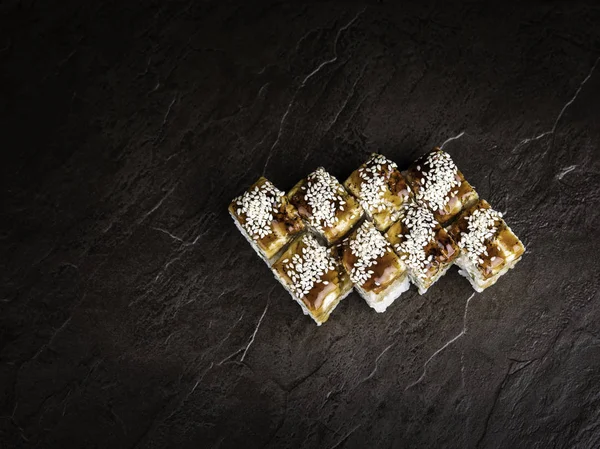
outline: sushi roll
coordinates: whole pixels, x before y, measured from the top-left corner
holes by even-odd
[[[379,154],[372,154],[370,158],[356,170],[350,176],[344,183],[345,188],[358,199],[367,216],[373,220],[377,229],[384,232],[398,219],[402,206],[410,199],[410,188],[394,162]]]
[[[295,207],[291,205],[283,192],[279,190],[269,181],[261,176],[244,194],[234,199],[229,206],[229,211],[237,227],[262,259],[270,265],[276,260],[277,256],[293,238],[297,234],[304,229],[304,225]]]
[[[501,213],[493,210],[485,200],[480,200],[477,204],[465,211],[449,228],[449,232],[456,241],[461,250],[456,262],[460,269],[459,273],[467,278],[477,292],[481,292],[494,283],[520,260],[525,251],[525,247],[504,221]]]
[[[385,235],[402,261],[406,263],[410,280],[418,289],[422,296],[451,266],[459,254],[459,249],[456,243],[443,227],[436,221],[432,212],[426,207],[417,203],[412,203],[406,207],[400,220],[390,227]]]
[[[289,201],[297,208],[300,215],[305,221],[313,232],[325,239],[328,245],[336,243],[353,228],[363,215],[363,211],[360,205],[344,188],[335,177],[329,174],[324,168],[320,167],[295,185],[288,194]]]
[[[342,262],[358,292],[365,300],[370,307],[381,313],[385,311],[388,306],[404,292],[408,290],[410,285],[406,266],[393,251],[391,245],[370,221],[365,221],[347,238],[343,242],[341,246]]]
[[[340,261],[336,256],[334,248],[328,248],[320,244],[313,235],[306,233],[296,238],[272,267],[275,276],[301,306],[304,313],[309,315],[319,326],[326,321],[339,302],[352,291],[352,284]]]
[[[432,210],[437,221],[444,226],[448,224],[464,210],[477,202],[479,196],[474,189],[466,180],[453,161],[449,154],[436,147],[434,150],[423,156],[413,163],[406,173],[406,177],[411,187],[416,201],[424,204]]]

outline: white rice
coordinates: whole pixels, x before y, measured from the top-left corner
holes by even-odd
[[[418,276],[411,276],[409,270],[409,276],[411,281],[418,289],[419,295],[424,295],[428,290],[432,286],[444,275],[453,264],[455,262],[447,264],[445,268],[441,270],[432,278],[429,286],[425,287],[422,281],[424,281]]]
[[[459,268],[459,274],[465,277],[470,283],[475,291],[481,293],[487,288],[495,284],[498,280],[498,279],[515,266],[517,262],[522,258],[520,257],[514,260],[501,269],[499,272],[490,278],[484,279],[480,272],[477,268],[467,256],[462,253],[456,260],[456,264]]]
[[[231,216],[236,226],[240,232],[250,244],[251,246],[264,262],[270,267],[272,266],[283,253],[290,243],[291,239],[288,239],[288,241],[271,259],[267,258],[263,250],[257,245],[255,241],[246,231],[240,223],[238,219],[230,212],[230,216]]]
[[[355,284],[355,287],[360,296],[365,300],[367,304],[377,312],[382,313],[399,297],[410,288],[410,283],[407,275],[403,279],[395,281],[395,282],[382,292],[378,294],[366,291],[361,287]]]
[[[309,315],[315,322],[317,326],[321,326],[324,321],[318,321],[316,317],[310,311],[302,300],[294,294],[288,283],[283,279],[275,269],[272,269],[274,276],[289,293],[295,301],[299,304],[303,311],[304,315]],[[347,297],[352,291],[352,286],[351,283],[347,291],[343,291],[340,296],[336,299],[330,307],[328,314],[325,316],[328,318],[341,301]]]

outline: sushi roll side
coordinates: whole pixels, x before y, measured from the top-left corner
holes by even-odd
[[[480,200],[477,204],[467,210],[448,228],[449,232],[457,242],[462,251],[456,261],[460,274],[467,278],[476,291],[481,292],[498,281],[508,270],[512,269],[521,258],[525,251],[524,245],[508,226],[502,217],[502,214],[492,209],[490,205],[484,200]]]
[[[385,231],[397,220],[404,204],[410,200],[411,190],[395,163],[381,155],[373,153],[370,158],[349,176],[344,183],[347,190],[358,199],[366,214],[375,224],[378,230]]]
[[[352,284],[333,248],[328,248],[320,244],[316,238],[311,233],[305,233],[294,240],[288,248],[272,266],[272,270],[276,278],[300,305],[304,313],[312,318],[319,326],[327,321],[332,312],[337,306],[352,290]]]
[[[342,262],[357,290],[370,307],[380,313],[385,311],[401,294],[409,289],[410,285],[406,266],[394,252],[390,244],[371,221],[365,221],[359,228],[340,245]]]
[[[449,154],[436,147],[435,149],[416,160],[406,172],[406,178],[410,185],[416,201],[425,205],[433,211],[435,218],[441,225],[445,226],[458,216],[462,211],[476,203],[478,199],[478,194],[466,180],[455,164]]]
[[[291,204],[295,206],[310,230],[324,239],[330,245],[336,243],[350,231],[359,221],[363,215],[363,210],[357,200],[348,193],[335,177],[330,174],[323,168],[319,167],[312,173],[297,183],[287,195]]]
[[[243,194],[231,201],[228,209],[237,227],[252,247],[269,266],[293,238],[297,234],[302,231],[305,227],[296,209],[291,205],[283,192],[279,190],[269,181],[265,177],[261,177]]]
[[[407,264],[410,280],[418,289],[422,296],[440,277],[444,275],[459,255],[459,249],[456,243],[443,227],[436,221],[432,212],[425,206],[414,203],[405,208],[402,218],[387,231],[386,237],[402,261]]]

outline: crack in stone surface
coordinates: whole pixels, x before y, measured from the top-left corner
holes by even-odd
[[[226,341],[230,338],[233,331],[237,326],[243,317],[245,313],[242,313],[239,318],[230,329],[227,335],[223,338],[221,340],[218,345],[217,344],[214,348],[215,351],[221,348]]]
[[[544,352],[538,356],[526,360],[522,360],[511,358],[508,359],[513,363],[509,367],[509,377],[521,371],[529,366],[534,362],[540,362],[544,360],[548,355],[555,347],[558,341],[567,327],[565,326],[558,331]],[[510,412],[514,412],[521,402],[525,395],[521,395],[514,403]],[[528,384],[523,390],[527,389],[530,385]],[[517,369],[512,370],[517,365],[518,365]]]
[[[50,338],[47,343],[42,345],[40,348],[30,360],[31,361],[32,361],[36,360],[43,351],[51,345],[59,333],[62,332],[71,321],[72,319],[72,315],[71,315],[55,330]]]
[[[359,424],[354,427],[348,432],[329,449],[336,449],[338,448],[347,441],[350,436],[362,425],[360,424]]]
[[[169,255],[169,259],[163,266],[156,275],[152,284],[156,284],[163,275],[166,270],[174,263],[180,260],[186,253],[189,247],[196,245],[200,239],[208,233],[210,229],[208,225],[210,217],[214,218],[214,214],[205,214],[198,221],[200,229],[206,228],[195,237],[193,241],[187,241],[162,228],[154,227],[151,228],[167,235],[172,239],[180,243],[179,248]],[[130,305],[137,303],[138,300],[133,300]],[[174,253],[175,257],[171,257]]]
[[[336,124],[338,119],[341,114],[345,109],[350,99],[354,96],[356,87],[359,81],[362,80],[368,66],[368,64],[365,64],[359,75],[354,82],[350,90],[350,92],[346,97],[340,108],[339,108],[330,124],[329,124],[327,128],[327,132]]]
[[[395,343],[392,343],[382,350],[375,360],[374,364],[374,368],[368,376],[361,380],[357,386],[372,378],[374,376],[378,369],[378,363],[379,361],[383,356],[391,347],[395,345]]]
[[[480,447],[486,436],[488,431],[492,416],[498,403],[502,392],[511,377],[528,367],[534,362],[543,360],[550,352],[554,347],[566,328],[565,326],[559,330],[546,350],[539,356],[527,360],[509,359],[511,362],[508,366],[502,381],[495,392],[492,404],[484,422],[484,429],[482,434],[476,443],[476,447]],[[511,412],[512,414],[521,401],[522,395],[521,398],[514,403]],[[516,365],[518,367],[514,369]]]
[[[445,141],[444,141],[440,147],[440,149],[444,150],[443,149],[446,144],[452,141],[459,139],[464,135],[468,135],[464,130],[457,135],[449,138]]]
[[[135,441],[131,447],[134,449],[138,448],[152,433],[156,429],[163,423],[167,421],[179,411],[181,407],[194,391],[209,371],[213,368],[214,364],[212,361],[210,364],[196,380],[193,387],[184,395],[182,399],[177,401],[171,408],[172,408],[168,415],[164,415],[169,407],[176,399],[173,394],[167,403],[154,417],[151,423],[139,437]]]
[[[248,343],[244,351],[240,360],[242,362],[243,362],[249,349],[253,343],[255,339],[256,335],[265,316],[268,309],[269,303],[269,299],[268,299],[264,310],[258,322],[249,342]]]
[[[565,167],[558,173],[556,177],[558,180],[562,180],[564,177],[564,176],[573,171],[579,166],[577,165],[570,165],[572,166]]]
[[[314,76],[321,71],[324,67],[337,61],[338,58],[337,49],[338,42],[341,36],[342,32],[350,28],[359,17],[363,14],[366,9],[366,7],[360,11],[346,24],[339,29],[334,40],[333,47],[333,57],[324,61],[320,64],[312,71],[307,75],[306,75],[301,83],[294,93],[280,121],[278,132],[275,140],[268,152],[263,168],[263,177],[265,174],[274,150],[278,144],[281,138],[286,120],[291,110],[300,91],[305,87],[307,82]]]
[[[175,103],[177,99],[177,95],[175,95],[171,101],[163,118],[163,121],[161,125],[161,131],[166,123],[171,112],[172,108]]]
[[[181,401],[177,407],[162,421],[166,421],[172,417],[190,397],[209,371],[213,368],[214,364],[212,361],[210,364],[202,373],[196,380],[193,387],[189,391]]]
[[[577,98],[582,89],[587,82],[591,77],[600,59],[599,57],[592,66],[588,74],[582,81],[576,90],[574,94],[570,99],[561,109],[551,129],[540,134],[534,137],[526,138],[522,140],[513,148],[511,152],[514,153],[521,148],[531,142],[539,140],[545,137],[550,135],[554,135],[559,123],[565,112],[568,108]]]
[[[182,238],[176,236],[167,230],[163,229],[164,228],[153,227],[152,229],[163,233],[167,235],[174,240],[178,241],[182,243],[183,243],[183,239],[180,239]]]
[[[243,362],[246,356],[248,351],[254,342],[258,331],[265,316],[269,306],[272,292],[275,290],[276,286],[274,286],[271,290],[267,298],[267,301],[264,310],[257,323],[248,343],[245,347],[240,348],[219,362],[218,365],[220,366],[229,361],[236,356],[241,352],[243,353],[241,358],[240,358],[239,362]],[[238,320],[238,323],[241,319],[241,316]]]
[[[148,211],[144,214],[140,220],[138,220],[138,225],[160,208],[166,199],[173,193],[177,186],[177,184],[176,184],[157,202],[155,206],[154,206]]]
[[[182,254],[180,254],[175,257],[171,259],[170,259],[164,264],[162,268],[159,272],[155,277],[153,283],[154,284],[160,279],[168,268],[174,263],[178,261],[182,258]]]
[[[461,371],[461,385],[463,390],[465,390],[466,385],[465,376],[465,355],[464,350],[465,349],[461,348],[461,357],[460,361]]]
[[[511,363],[508,367],[502,381],[494,394],[492,405],[488,413],[484,422],[484,428],[482,434],[478,440],[476,444],[477,449],[481,445],[487,433],[491,417],[495,409],[501,395],[501,393],[507,382],[510,376]]]
[[[331,396],[340,393],[344,390],[346,384],[345,380],[339,387],[340,388],[330,390],[326,395],[319,409],[320,410],[325,406]]]
[[[429,364],[436,356],[442,352],[453,343],[462,337],[467,334],[467,319],[468,309],[470,302],[474,297],[476,293],[473,293],[466,301],[464,310],[463,319],[463,327],[460,333],[448,341],[441,347],[432,354],[426,361],[423,366],[423,371],[420,377],[414,382],[408,385],[405,389],[405,391],[415,386],[421,382],[425,377],[427,372],[427,368]]]
[[[220,366],[229,361],[236,356],[241,352],[244,351],[244,348],[240,348],[228,356],[224,359],[220,361],[217,365]]]

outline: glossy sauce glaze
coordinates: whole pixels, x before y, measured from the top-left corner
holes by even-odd
[[[298,182],[288,194],[289,202],[294,205],[298,211],[301,217],[308,219],[312,214],[312,207],[308,203],[305,197],[304,193],[307,182],[306,178]]]
[[[360,286],[364,290],[378,294],[382,292],[397,280],[402,278],[406,275],[406,271],[401,264],[396,254],[390,249],[383,256],[379,257],[367,268],[374,273]],[[349,246],[348,241],[345,241],[342,248],[343,255],[342,256],[343,265],[347,272],[351,272],[358,260],[357,256],[353,253]]]
[[[273,219],[270,224],[272,233],[262,237],[251,236],[252,238],[265,252],[274,254],[286,244],[290,238],[296,235],[303,230],[305,226],[298,212],[285,196],[281,196],[278,200],[278,204],[270,211],[273,215]],[[229,211],[239,222],[243,226],[247,223],[247,218],[244,213],[238,214],[238,207],[234,199],[229,206]],[[247,190],[249,191],[268,182],[266,178],[262,177]]]
[[[329,252],[335,259],[335,269],[328,270],[318,277],[318,282],[314,282],[307,294],[300,295],[300,298],[309,310],[317,317],[328,311],[322,309],[325,298],[332,293],[336,293],[336,296],[340,296],[343,290],[348,287],[350,281],[348,276],[341,265],[339,259],[335,258],[335,252],[330,248]],[[293,242],[285,252],[273,266],[278,275],[284,279],[288,285],[293,285],[293,281],[287,273],[287,263],[283,261],[291,261],[294,254],[299,255],[304,262],[303,249],[310,250],[303,242],[301,237]]]
[[[521,257],[525,250],[524,246],[514,233],[513,233],[502,218],[496,221],[496,229],[492,236],[483,241],[487,254],[480,254],[481,261],[475,264],[476,268],[484,279],[488,279],[496,275],[508,265]],[[476,209],[491,209],[490,205],[484,200],[480,200],[478,203],[468,209],[449,227],[448,231],[456,241],[460,241],[462,234],[468,232],[469,218]],[[466,250],[462,250],[466,255]]]
[[[404,201],[410,196],[411,190],[408,184],[405,179],[398,170],[394,170],[389,173],[388,181],[387,184],[390,191],[393,196],[400,198]]]
[[[284,197],[281,204],[274,213],[274,219],[272,223],[273,229],[277,228],[277,231],[282,235],[295,235],[304,229],[304,225],[298,212],[288,201],[286,197]]]
[[[443,225],[447,225],[465,209],[472,206],[478,199],[478,195],[471,185],[465,179],[461,172],[458,169],[454,178],[456,182],[461,184],[457,187],[454,187],[446,196],[446,202],[443,208],[432,210],[437,221]],[[430,153],[428,153],[416,160],[406,172],[406,177],[415,195],[423,188],[424,174],[427,172],[425,162]],[[455,196],[452,192],[456,192]]]
[[[363,210],[355,198],[348,194],[340,183],[336,191],[336,197],[334,201],[334,215],[337,221],[334,226],[322,226],[319,231],[322,232],[329,242],[333,243],[343,236],[362,216]],[[297,210],[300,216],[309,223],[313,214],[313,210],[306,197],[306,188],[308,183],[308,179],[303,179],[294,186],[288,194],[289,201]]]
[[[383,231],[387,230],[394,220],[394,214],[398,213],[401,209],[403,204],[410,199],[411,195],[409,185],[397,168],[391,161],[378,164],[375,159],[379,155],[373,154],[369,160],[351,174],[344,184],[352,194],[361,199],[361,204],[367,211],[372,218],[378,230]],[[369,182],[361,176],[361,170],[376,169],[377,176],[381,177],[384,181],[384,188],[381,194],[382,202],[385,206],[383,210],[380,210],[374,205],[366,203],[363,194],[365,184]]]
[[[445,229],[438,225],[433,230],[434,236],[423,249],[428,259],[431,255],[431,260],[425,263],[424,270],[426,277],[423,281],[423,285],[429,285],[429,280],[433,279],[441,270],[443,270],[459,256],[459,249],[455,241]],[[408,255],[397,250],[397,246],[406,240],[405,236],[409,231],[401,219],[391,227],[385,235],[392,245],[401,260],[403,256]]]

